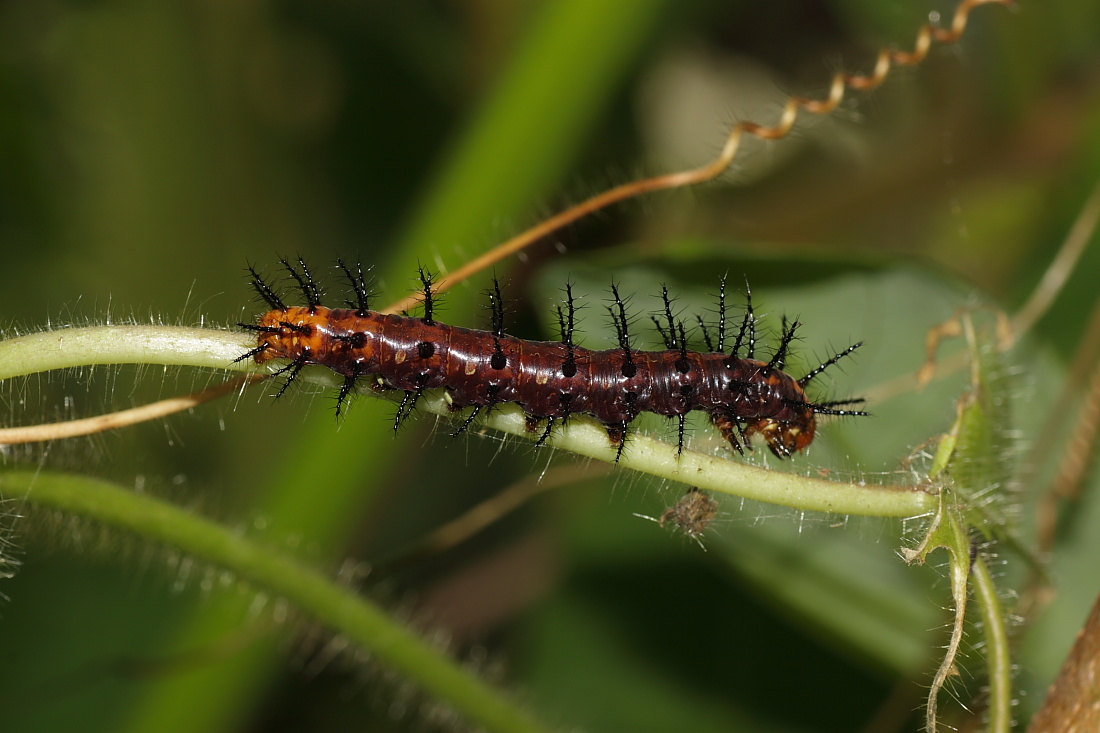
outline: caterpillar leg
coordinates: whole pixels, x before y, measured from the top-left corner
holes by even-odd
[[[475,404],[471,412],[463,421],[456,431],[450,434],[451,438],[456,438],[463,434],[478,416],[483,406]],[[464,408],[461,406],[451,405],[451,411],[457,411]]]
[[[615,463],[619,462],[624,450],[628,433],[628,421],[621,422],[606,427],[606,428],[611,445],[616,447]]]
[[[535,444],[536,447],[541,447],[551,436],[557,418],[551,416],[546,418],[546,424],[543,432]]]
[[[740,455],[744,456],[746,446],[751,452],[751,444],[747,441],[743,425],[740,421],[733,420],[729,416],[718,413],[711,414],[711,421],[718,429],[723,437]]]

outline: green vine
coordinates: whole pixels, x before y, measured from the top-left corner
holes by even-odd
[[[647,436],[633,436],[618,466],[705,489],[808,511],[867,516],[908,517],[927,513],[935,504],[935,496],[922,489],[870,485],[858,486],[770,470],[689,450],[678,456],[675,446]],[[134,325],[63,329],[28,335],[0,342],[0,380],[68,367],[130,363],[223,368],[253,374],[258,368],[249,361],[233,361],[252,346],[246,334],[203,329]],[[605,430],[591,420],[573,419],[547,441],[552,447],[606,462],[614,462],[616,451],[608,442]],[[523,413],[513,406],[501,406],[479,424],[512,436],[531,440],[538,436],[527,430]],[[445,394],[438,392],[422,399],[422,408],[432,414],[454,418]],[[336,386],[332,373],[322,367],[303,372],[304,378],[325,386]]]
[[[136,534],[152,543],[161,544],[230,571],[255,586],[282,597],[336,633],[345,635],[466,717],[489,730],[513,733],[537,733],[545,730],[514,702],[490,687],[365,598],[341,586],[291,555],[255,542],[213,522],[149,496],[140,495],[104,481],[71,474],[14,471],[0,474],[0,499],[24,501],[30,505],[88,519]]]

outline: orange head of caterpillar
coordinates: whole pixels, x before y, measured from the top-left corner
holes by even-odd
[[[779,458],[786,458],[810,445],[814,438],[816,427],[816,420],[812,406],[797,411],[795,419],[782,421],[771,418],[762,418],[751,421],[744,428],[743,435],[747,438],[754,434],[761,435],[770,451]]]
[[[782,372],[772,369],[769,365],[759,364],[757,391],[752,394],[766,410],[754,417],[746,417],[738,429],[741,437],[747,446],[752,435],[759,434],[771,452],[779,458],[787,458],[809,446],[814,439],[816,428],[815,406],[808,400],[799,381]]]
[[[769,412],[747,420],[740,435],[746,440],[754,434],[761,435],[770,451],[779,458],[786,458],[812,444],[816,429],[816,420],[814,407],[807,398],[803,388],[803,382],[793,378],[781,370],[787,347],[793,337],[795,329],[799,324],[795,322],[784,330],[783,340],[776,355],[768,364],[758,363],[757,384],[753,393],[760,401],[772,407]]]
[[[808,447],[816,437],[816,415],[865,416],[866,412],[848,408],[863,403],[862,399],[813,402],[805,394],[806,385],[828,368],[860,347],[862,343],[856,343],[822,363],[800,379],[795,379],[775,367],[781,366],[787,345],[792,338],[796,323],[785,329],[781,348],[768,364],[750,359],[727,361],[725,365],[735,372],[739,369],[743,372],[729,383],[730,389],[739,392],[744,405],[742,410],[719,409],[711,412],[711,420],[734,449],[742,453],[747,446],[751,451],[751,435],[759,434],[771,452],[779,458],[786,458]]]
[[[818,402],[810,402],[803,391],[803,387],[823,370],[859,347],[862,343],[856,343],[828,360],[797,381],[791,381],[788,386],[798,395],[783,398],[786,404],[779,414],[750,420],[744,427],[742,435],[745,439],[754,434],[761,435],[770,451],[779,458],[787,458],[811,445],[815,435],[817,415],[853,416],[869,416],[867,411],[850,409],[854,405],[860,405],[865,401],[861,398]]]

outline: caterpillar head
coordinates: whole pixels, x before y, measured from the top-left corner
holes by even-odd
[[[761,435],[770,451],[779,458],[786,458],[810,445],[813,440],[816,428],[816,421],[813,409],[809,407],[798,411],[792,420],[777,420],[773,418],[762,418],[751,421],[745,426],[743,433],[746,438],[754,434]]]

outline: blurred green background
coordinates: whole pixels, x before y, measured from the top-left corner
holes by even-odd
[[[7,334],[110,320],[232,327],[258,312],[244,270],[301,254],[322,273],[337,256],[374,265],[380,306],[413,289],[416,264],[444,271],[605,185],[709,161],[733,120],[775,121],[786,93],[822,96],[835,69],[868,70],[880,45],[907,45],[930,12],[949,17],[953,3],[891,0],[794,0],[764,5],[733,0],[453,0],[449,2],[84,2],[0,4],[0,326]],[[702,549],[631,514],[658,516],[684,490],[490,436],[453,439],[431,418],[410,421],[394,439],[390,403],[363,399],[337,424],[331,395],[305,388],[274,404],[267,386],[125,432],[3,452],[4,466],[90,472],[185,505],[339,573],[519,698],[552,727],[597,731],[734,730],[789,731],[912,730],[948,619],[943,569],[907,569],[894,553],[917,524],[814,516],[726,499]],[[1015,309],[1038,281],[1100,173],[1100,5],[1084,0],[979,8],[960,46],[934,49],[920,69],[897,71],[879,92],[855,95],[829,118],[804,119],[786,141],[749,144],[720,182],[617,206],[498,266],[510,302],[510,333],[554,339],[550,312],[567,278],[584,294],[583,343],[601,349],[613,343],[604,305],[612,276],[644,317],[664,282],[688,312],[706,312],[720,273],[747,277],[772,330],[783,312],[803,320],[803,365],[859,339],[867,346],[824,386],[830,397],[864,393],[921,365],[926,329],[967,304]],[[454,730],[459,721],[283,604],[187,558],[87,524],[6,504],[7,534],[23,567],[0,587],[0,727],[7,731]],[[1075,413],[1058,414],[1058,394],[1079,389],[1066,367],[1088,349],[1100,250],[1091,248],[1033,337],[1010,355],[1020,514],[1026,518],[1060,454]],[[906,482],[903,458],[951,423],[962,376],[870,405],[874,418],[833,422],[791,470],[866,481]],[[1092,491],[1076,507],[1052,555],[1060,595],[1021,639],[1020,719],[1037,705],[1095,594],[1100,504]],[[0,421],[16,425],[94,414],[204,387],[220,375],[115,368],[37,377],[1,387]],[[425,533],[507,487],[542,475],[554,487],[468,542],[442,553],[400,561]],[[485,327],[484,276],[446,295],[442,320]],[[980,698],[982,665],[974,651],[957,697]],[[1005,555],[1006,595],[1020,582],[1020,563]],[[710,430],[698,425],[694,445],[717,450]]]

